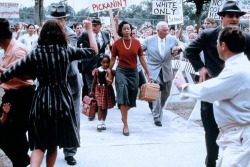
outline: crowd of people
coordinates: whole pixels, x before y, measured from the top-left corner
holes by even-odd
[[[10,159],[15,167],[24,167],[30,164],[33,167],[41,166],[45,152],[47,152],[46,159],[47,166],[54,166],[57,155],[57,147],[63,148],[66,162],[71,166],[77,163],[74,157],[80,144],[80,122],[81,102],[84,96],[90,96],[96,98],[98,121],[96,131],[106,130],[106,120],[109,109],[113,108],[116,104],[120,110],[123,124],[122,135],[130,136],[128,121],[128,112],[132,107],[136,107],[136,101],[139,88],[148,81],[157,83],[160,87],[158,99],[148,103],[152,114],[154,124],[158,127],[162,127],[163,109],[169,96],[174,76],[172,65],[172,59],[187,59],[199,74],[199,85],[189,85],[179,73],[174,83],[182,92],[183,97],[193,97],[201,100],[201,117],[205,132],[207,155],[205,162],[207,167],[222,167],[239,166],[246,167],[250,159],[249,100],[247,94],[250,90],[249,83],[249,72],[250,44],[249,28],[242,30],[238,28],[240,17],[245,14],[235,1],[227,1],[218,14],[221,19],[221,25],[216,26],[213,18],[206,18],[203,26],[192,25],[186,26],[186,33],[184,33],[184,24],[180,24],[180,30],[176,27],[169,27],[165,21],[160,21],[155,28],[150,24],[139,29],[125,20],[118,24],[119,15],[115,16],[116,27],[115,31],[103,26],[100,18],[95,18],[89,21],[74,24],[71,28],[67,26],[67,15],[65,6],[55,4],[50,6],[50,13],[46,15],[47,19],[41,27],[31,24],[15,24],[12,30],[7,19],[0,18],[0,46],[4,51],[0,65],[0,86],[4,91],[0,113],[0,134],[1,132],[0,147]],[[217,163],[220,146],[224,152]],[[30,158],[28,153],[29,148],[32,152]],[[90,117],[89,121],[93,121],[95,117]],[[28,130],[28,140],[26,135]]]

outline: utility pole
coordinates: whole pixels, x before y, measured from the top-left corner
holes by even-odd
[[[43,25],[42,24],[43,16],[43,4],[44,0],[35,0],[35,4],[34,17],[34,24],[35,24],[39,26]]]

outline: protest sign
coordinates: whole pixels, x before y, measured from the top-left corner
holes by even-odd
[[[175,1],[176,3],[177,8],[175,14],[173,15],[171,14],[167,15],[168,19],[168,25],[182,24],[184,22],[183,15],[182,0],[177,0]]]
[[[216,20],[220,20],[220,16],[217,14],[220,10],[221,6],[227,1],[225,0],[211,0],[210,4],[209,9],[208,17],[210,17]]]
[[[220,16],[217,14],[221,9],[223,5],[227,0],[211,0],[210,7],[209,5],[209,10],[208,17],[214,18],[216,20],[220,20]],[[250,18],[250,5],[242,5],[242,4],[239,0],[238,2],[240,9],[246,12],[246,15],[243,16],[239,19],[244,20],[249,20]]]
[[[110,17],[100,17],[101,23],[106,26],[110,26],[111,22],[110,21]]]
[[[151,3],[153,3],[152,8],[152,14],[155,15],[167,15],[167,20],[169,25],[178,24],[184,23],[183,22],[183,13],[182,4],[182,0],[173,0],[169,1],[155,1]]]
[[[183,22],[183,15],[177,15],[179,16],[173,15],[168,15],[168,25],[182,24]]]
[[[244,20],[250,20],[250,5],[242,5],[242,8],[241,9],[247,13],[239,19]]]
[[[117,8],[126,7],[127,5],[127,0],[89,0],[89,9],[90,13],[100,12],[103,11]]]
[[[18,3],[4,2],[0,2],[0,18],[19,18],[19,5]]]
[[[181,15],[182,13],[182,4],[181,0],[174,0],[172,1],[155,1],[151,3],[153,3],[152,6],[152,14],[155,15]]]

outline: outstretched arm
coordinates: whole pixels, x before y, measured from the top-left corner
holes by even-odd
[[[92,28],[92,23],[88,21],[83,21],[83,23],[88,34],[89,39],[90,47],[91,48],[95,51],[95,55],[98,55],[98,48],[97,43],[93,35]]]

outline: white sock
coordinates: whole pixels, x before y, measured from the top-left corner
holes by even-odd
[[[100,120],[98,120],[98,125],[101,125],[102,123],[102,121]]]
[[[102,120],[102,124],[105,125],[105,120]]]

